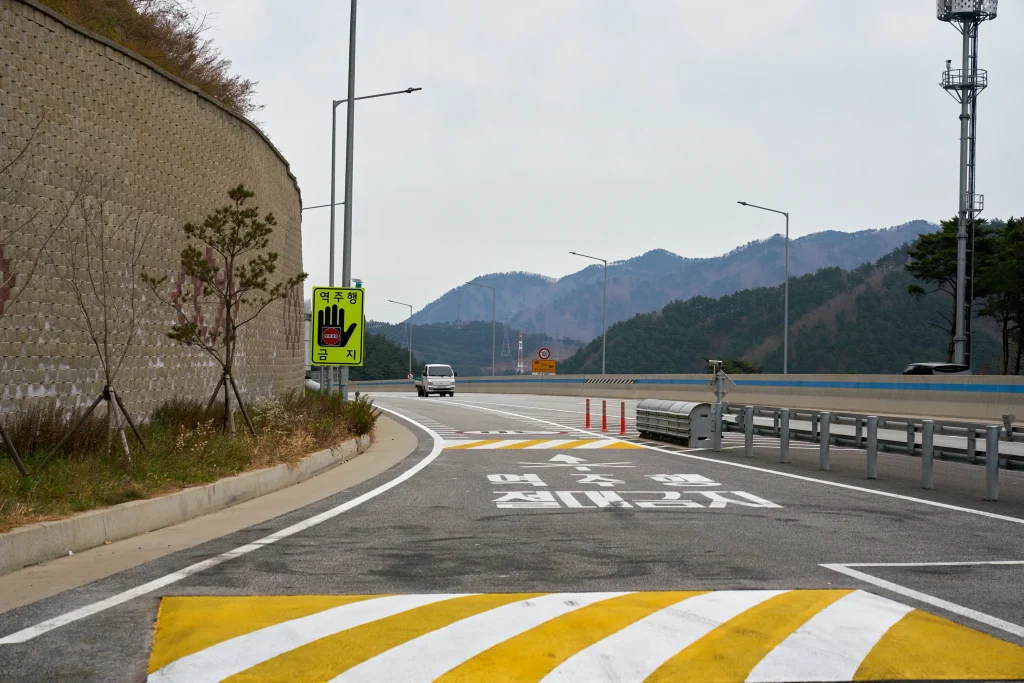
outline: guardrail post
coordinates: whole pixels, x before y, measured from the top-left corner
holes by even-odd
[[[977,445],[976,441],[977,435],[977,431],[973,428],[968,428],[967,433],[966,454],[972,463],[977,463]]]
[[[922,488],[927,489],[934,489],[933,465],[934,457],[933,444],[934,446],[934,421],[930,420],[922,420]]]
[[[753,406],[745,406],[744,410],[745,454],[748,458],[753,456],[753,441],[754,419],[754,410]]]
[[[589,430],[591,427],[591,409],[590,401],[589,397],[586,401],[586,417],[585,428]]]
[[[607,400],[602,400],[602,432],[608,432],[607,423]]]
[[[790,463],[790,409],[781,408],[779,418],[781,463]]]
[[[828,412],[821,412],[819,418],[819,437],[820,447],[819,451],[820,471],[831,471],[830,460],[830,432],[831,414]]]
[[[626,406],[625,401],[621,401],[621,412],[620,433],[621,437],[626,435]]]
[[[1000,426],[988,426],[986,430],[986,491],[985,500],[990,501],[998,501],[998,495],[999,440]]]
[[[724,422],[723,417],[724,407],[722,403],[718,402],[713,405],[713,422],[712,449],[717,452],[722,451],[722,436],[724,428]]]
[[[878,433],[878,416],[867,416],[867,433],[866,437],[867,459],[867,479],[877,479],[877,465],[878,443],[877,437]]]
[[[907,450],[910,455],[914,454],[916,450],[916,424],[907,422]]]

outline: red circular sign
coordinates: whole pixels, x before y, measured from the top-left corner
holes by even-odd
[[[322,335],[322,339],[325,346],[335,346],[339,344],[341,336],[340,331],[336,328],[331,327],[323,330]]]
[[[550,350],[547,348],[541,348],[538,353],[539,358],[543,360],[549,359],[551,354]]]

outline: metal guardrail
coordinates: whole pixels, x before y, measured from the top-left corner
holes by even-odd
[[[866,450],[867,479],[877,479],[877,455],[878,451],[899,453],[922,458],[922,488],[934,489],[934,458],[986,465],[986,500],[998,500],[998,468],[1024,469],[1024,454],[1000,453],[999,443],[1024,442],[1024,427],[976,424],[924,419],[789,409],[759,406],[734,406],[725,404],[723,408],[722,431],[742,431],[745,436],[745,452],[752,456],[754,434],[780,437],[781,463],[790,462],[789,446],[790,440],[819,443],[819,468],[824,471],[830,470],[830,445],[845,446]],[[756,423],[758,418],[771,418],[771,425]],[[942,444],[936,444],[936,437],[950,437],[957,441],[944,440]],[[899,439],[879,432],[900,432]],[[848,427],[845,434],[833,429],[842,426]],[[979,456],[978,447],[981,443],[983,448]]]

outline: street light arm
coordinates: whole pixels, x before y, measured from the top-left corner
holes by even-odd
[[[590,259],[601,262],[607,265],[608,261],[604,259],[572,251],[569,251],[570,254]]]
[[[387,96],[402,94],[409,94],[423,89],[419,87],[413,88],[411,87],[403,90],[394,91],[365,96],[355,97],[354,101],[377,98]],[[348,102],[348,98],[345,99],[332,101],[335,108],[341,104]]]
[[[749,207],[763,210],[783,215],[788,217],[788,212],[786,212],[757,205],[756,205],[741,201],[736,202],[741,205]]]

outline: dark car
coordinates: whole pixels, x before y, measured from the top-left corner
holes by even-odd
[[[903,370],[901,374],[906,375],[971,375],[972,371],[968,366],[954,363],[934,362],[927,362],[925,363],[913,363],[909,365]]]

